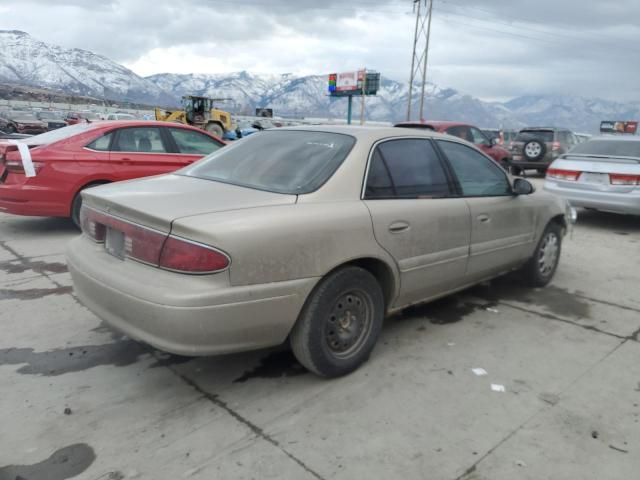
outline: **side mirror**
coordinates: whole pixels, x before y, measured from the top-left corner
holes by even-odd
[[[498,144],[498,139],[495,137],[491,137],[490,140],[490,146],[492,147]]]
[[[525,179],[521,178],[516,178],[513,183],[513,187],[512,190],[515,195],[527,195],[532,194],[535,190],[534,186],[530,182]]]

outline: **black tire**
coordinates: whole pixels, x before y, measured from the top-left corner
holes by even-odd
[[[7,133],[11,134],[16,133],[17,129],[16,128],[13,124],[8,124],[7,128],[6,129]]]
[[[368,359],[377,341],[384,318],[385,306],[383,292],[376,278],[366,270],[352,265],[335,271],[322,280],[310,295],[290,335],[291,348],[298,361],[309,370],[323,377],[338,377],[352,372]],[[347,327],[355,327],[354,331]]]
[[[81,193],[86,189],[92,187],[104,184],[109,182],[102,181],[104,182],[99,182],[94,183],[84,186],[81,190],[77,192],[72,202],[71,209],[71,219],[78,229],[81,229],[80,218],[80,212],[82,205],[82,197]]]
[[[222,138],[224,134],[224,130],[219,124],[215,123],[208,123],[206,127],[206,131],[216,136],[221,139],[223,139]]]
[[[502,167],[505,171],[509,172],[510,167],[509,164],[509,160],[508,158],[504,158],[499,162]]]
[[[562,242],[562,234],[563,230],[561,226],[554,222],[550,222],[545,229],[531,259],[526,263],[522,269],[523,279],[528,286],[535,287],[544,287],[550,282],[554,275],[560,258]],[[555,251],[552,257],[549,256]],[[552,247],[555,243],[555,248]]]
[[[80,212],[82,204],[82,200],[81,191],[75,195],[72,203],[71,210],[71,219],[78,229],[81,229],[80,218]]]
[[[526,142],[523,146],[523,154],[525,158],[530,161],[536,161],[540,159],[544,158],[547,149],[546,145],[542,140],[533,139]],[[531,150],[535,151],[535,154],[530,153]],[[529,151],[527,147],[530,147]]]
[[[509,167],[509,172],[510,170],[511,175],[518,176],[519,176],[522,174],[523,170],[519,167],[513,166],[513,165]]]

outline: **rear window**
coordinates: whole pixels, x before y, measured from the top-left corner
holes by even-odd
[[[248,137],[213,153],[192,166],[180,171],[180,174],[278,193],[293,194],[302,194],[312,192],[324,184],[342,163],[355,143],[355,138],[348,135],[324,132],[306,131],[268,130]]]
[[[540,140],[546,143],[549,142],[549,143],[554,141],[554,131],[532,130],[523,130],[525,131],[520,131],[516,137],[515,141],[519,141],[524,142],[535,139]]]
[[[19,113],[15,113],[11,115],[10,116],[10,117],[13,121],[18,122],[31,122],[38,121],[38,120],[35,115],[31,114]]]
[[[422,124],[399,124],[394,126],[404,128],[421,129],[426,130],[435,131],[434,127],[432,125]]]
[[[21,142],[33,146],[49,144],[68,138],[72,136],[95,128],[95,124],[85,123],[80,123],[75,125],[64,127],[25,139],[21,140]]]
[[[578,144],[571,150],[570,154],[582,154],[607,156],[640,157],[640,140],[636,141],[597,140],[591,140],[584,143]]]

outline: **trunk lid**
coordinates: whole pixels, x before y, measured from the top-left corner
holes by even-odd
[[[609,157],[588,155],[570,154],[566,154],[554,161],[550,168],[562,170],[580,172],[579,176],[576,181],[557,181],[565,187],[580,190],[605,191],[620,193],[626,193],[635,189],[635,186],[620,185],[612,185],[610,179],[610,174],[631,175],[640,175],[640,159],[631,157]]]
[[[296,203],[298,196],[263,191],[192,177],[172,174],[120,182],[91,188],[83,192],[83,203],[88,206],[126,220],[165,232],[169,232],[173,221],[180,218],[216,212]]]

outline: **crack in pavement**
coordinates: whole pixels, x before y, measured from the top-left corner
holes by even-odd
[[[497,303],[517,310],[551,320],[562,322],[587,330],[609,336],[622,340],[629,340],[638,341],[637,332],[628,336],[619,335],[614,333],[605,331],[593,326],[580,324],[580,323],[545,312],[541,312],[529,309],[505,302],[498,301]],[[633,338],[635,334],[636,338]]]
[[[185,383],[194,389],[213,404],[227,412],[234,419],[248,428],[258,437],[266,441],[278,449],[308,473],[318,480],[327,480],[301,460],[287,450],[275,439],[268,434],[260,427],[233,409],[224,401],[220,399],[218,395],[209,393],[205,390],[193,380],[177,371],[168,365],[167,368]]]
[[[631,307],[626,305],[623,305],[616,303],[600,299],[598,299],[581,294],[577,293],[573,293],[574,296],[597,303],[622,309],[626,310],[640,313],[640,308]]]
[[[479,458],[459,476],[453,480],[471,480],[470,475],[476,471],[479,464],[504,444],[531,421],[540,414],[554,408],[562,402],[560,400],[554,404],[546,402],[541,408],[536,411],[522,423],[509,433]],[[572,381],[568,383],[562,391],[558,392],[558,397],[561,399],[562,394],[571,388],[588,374],[612,355],[631,339],[625,338],[599,360],[578,376]]]

